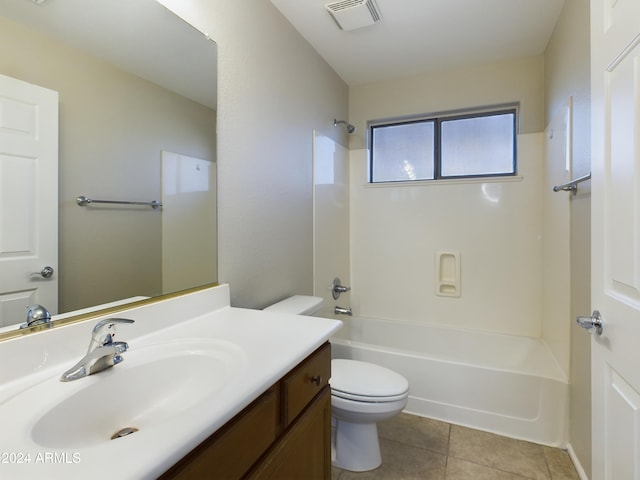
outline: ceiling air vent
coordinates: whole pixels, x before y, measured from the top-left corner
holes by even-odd
[[[342,1],[333,2],[325,5],[325,7],[331,15],[339,27],[343,30],[347,31],[357,29],[363,27],[372,25],[379,21],[381,17],[379,12],[373,0],[340,0]]]

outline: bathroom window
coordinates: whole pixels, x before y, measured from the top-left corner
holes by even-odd
[[[516,122],[517,112],[515,108],[503,110],[468,113],[390,122],[370,124],[369,128],[370,152],[369,181],[373,183],[382,182],[396,182],[496,176],[516,176]]]

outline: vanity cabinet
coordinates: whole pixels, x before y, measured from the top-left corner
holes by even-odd
[[[225,479],[331,479],[331,449],[330,445],[331,425],[330,377],[331,349],[328,341],[303,361],[257,399],[160,477],[162,479],[201,479],[206,478]]]

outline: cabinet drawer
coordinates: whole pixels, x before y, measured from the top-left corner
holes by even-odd
[[[302,411],[309,403],[328,383],[331,373],[331,345],[326,343],[312,354],[282,380],[283,409],[282,413],[283,427],[287,427]]]

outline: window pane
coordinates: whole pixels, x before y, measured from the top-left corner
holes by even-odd
[[[514,129],[515,113],[504,114],[449,120],[443,120],[441,127],[441,173],[442,177],[455,176],[510,174],[514,174]]]
[[[372,128],[372,153],[371,182],[424,180],[434,178],[434,121],[427,122],[410,123],[398,125],[382,126]]]

